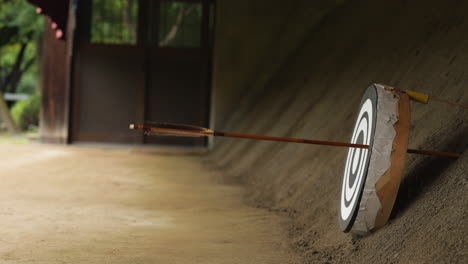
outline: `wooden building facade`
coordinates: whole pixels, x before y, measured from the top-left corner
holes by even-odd
[[[92,0],[48,1],[28,0],[39,7],[48,17],[45,28],[41,73],[42,102],[40,128],[41,136],[44,141],[57,143],[98,142],[157,144],[196,146],[206,146],[206,140],[199,138],[150,138],[128,129],[129,124],[149,121],[185,123],[209,127],[211,66],[214,20],[214,2],[210,0]]]

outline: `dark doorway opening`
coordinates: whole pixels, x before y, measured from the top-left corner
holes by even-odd
[[[206,139],[196,138],[164,137],[160,138],[148,137],[128,130],[128,124],[149,121],[185,123],[202,126],[209,126],[211,64],[214,2],[206,0],[81,0],[78,6],[77,33],[75,49],[74,77],[72,97],[73,101],[71,134],[72,142],[88,141],[196,146],[206,146]]]

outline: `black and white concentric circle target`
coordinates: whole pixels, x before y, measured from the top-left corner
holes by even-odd
[[[369,145],[369,149],[353,148],[349,148],[347,155],[342,184],[342,188],[340,200],[339,223],[342,231],[347,232],[351,230],[358,212],[362,194],[364,188],[371,155],[372,145],[373,145],[377,113],[376,114],[377,104],[377,90],[372,84],[366,91],[361,101],[360,110],[357,118],[354,127],[350,143]]]

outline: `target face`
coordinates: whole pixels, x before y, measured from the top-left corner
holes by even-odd
[[[361,101],[360,110],[357,118],[354,127],[350,143],[369,145],[369,149],[349,148],[346,160],[343,177],[340,201],[339,220],[340,227],[343,232],[347,232],[351,230],[358,212],[362,194],[367,176],[368,169],[370,160],[375,131],[377,110],[377,91],[373,84],[366,91]]]

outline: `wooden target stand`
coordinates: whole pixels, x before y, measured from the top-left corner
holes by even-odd
[[[393,125],[396,132],[396,136],[393,143],[393,151],[391,155],[391,166],[376,184],[376,192],[380,200],[382,206],[377,215],[374,228],[377,229],[385,225],[388,221],[396,199],[400,185],[405,162],[406,155],[408,148],[410,125],[410,101],[408,95],[400,93],[395,96],[399,96],[399,100],[398,109],[399,117],[398,121]]]
[[[337,147],[348,147],[348,152],[342,184],[339,212],[339,225],[343,232],[351,232],[362,235],[378,229],[385,225],[388,221],[396,199],[400,185],[405,163],[406,153],[458,158],[459,154],[453,153],[408,149],[408,145],[410,126],[410,99],[420,102],[425,103],[430,99],[458,106],[464,108],[468,108],[466,105],[427,95],[407,90],[400,90],[396,88],[379,84],[372,84],[366,91],[361,101],[361,108],[354,129],[351,142],[340,142],[244,134],[214,131],[206,128],[196,126],[180,124],[147,122],[139,125],[130,124],[130,129],[143,130],[147,135],[196,137],[213,136],[298,143],[332,146]]]

